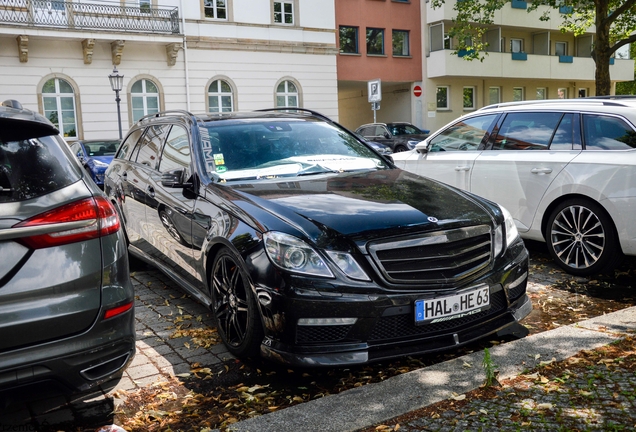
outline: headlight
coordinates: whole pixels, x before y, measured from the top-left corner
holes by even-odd
[[[359,280],[370,281],[370,279],[351,255],[343,252],[327,251],[327,253],[330,257],[343,272],[350,278]]]
[[[499,206],[504,217],[504,222],[502,225],[498,226],[495,232],[495,256],[497,256],[506,248],[516,240],[519,234],[511,214],[503,207]]]
[[[93,160],[93,163],[96,168],[105,168],[109,166],[109,164],[105,163],[102,162],[97,160]]]
[[[265,245],[265,249],[270,259],[276,266],[289,271],[317,276],[328,277],[334,277],[331,271],[321,257],[308,245],[303,241],[293,236],[278,232],[268,232],[264,234]]]

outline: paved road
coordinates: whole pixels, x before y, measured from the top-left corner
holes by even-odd
[[[221,343],[206,344],[214,338],[211,316],[207,309],[186,296],[166,277],[157,271],[138,262],[133,262],[131,270],[136,292],[136,312],[137,354],[121,381],[113,392],[87,401],[68,403],[61,398],[34,400],[28,404],[13,405],[8,412],[0,413],[0,430],[19,430],[58,431],[93,430],[114,421],[113,413],[117,405],[121,403],[126,394],[167,379],[171,376],[188,373],[193,365],[213,368],[234,360]],[[564,275],[551,267],[542,264],[537,266],[540,270],[531,274],[528,292],[539,292]],[[355,400],[354,394],[361,389],[346,392],[346,397]],[[199,344],[195,343],[199,331],[209,332],[201,336]]]

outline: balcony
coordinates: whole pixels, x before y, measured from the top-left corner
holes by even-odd
[[[455,55],[451,54],[452,50],[432,51],[427,59],[427,73],[429,78],[477,76],[487,78],[517,78],[521,79],[574,80],[595,81],[595,63],[591,57],[572,57],[572,63],[562,63],[559,56],[527,54],[527,61],[518,61],[509,53],[489,52],[483,62],[476,60],[469,62]],[[610,66],[611,79],[615,81],[632,81],[634,76],[634,60],[626,60],[616,59]]]
[[[166,34],[173,35],[180,34],[178,8],[166,7],[148,7],[130,6],[117,4],[81,3],[72,1],[52,0],[5,0],[0,3],[0,26],[24,27],[90,31],[106,31],[151,34]]]

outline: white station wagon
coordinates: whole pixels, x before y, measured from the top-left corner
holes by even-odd
[[[608,271],[616,266],[624,255],[636,255],[636,98],[611,96],[591,98],[504,103],[488,106],[460,118],[440,129],[410,151],[393,155],[396,165],[406,170],[438,180],[497,202],[511,212],[522,238],[546,242],[551,255],[562,268],[573,275],[588,275]]]

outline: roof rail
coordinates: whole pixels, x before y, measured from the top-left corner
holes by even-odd
[[[142,122],[148,119],[153,118],[157,118],[167,116],[173,114],[179,114],[186,115],[190,117],[194,117],[194,114],[186,110],[165,110],[167,111],[162,111],[155,113],[146,115],[137,120],[139,121],[137,122]]]
[[[304,108],[294,107],[277,107],[275,108],[271,108],[256,110],[260,112],[275,111],[295,111],[308,113],[333,123],[333,120],[321,113],[316,111]]]
[[[607,106],[628,106],[619,102],[609,101],[607,97],[587,97],[585,98],[561,99],[525,100],[527,101],[522,101],[508,102],[493,104],[480,108],[479,110],[497,109],[497,108],[514,106],[535,105],[550,105],[573,104],[586,103]],[[633,97],[636,101],[636,97]]]

